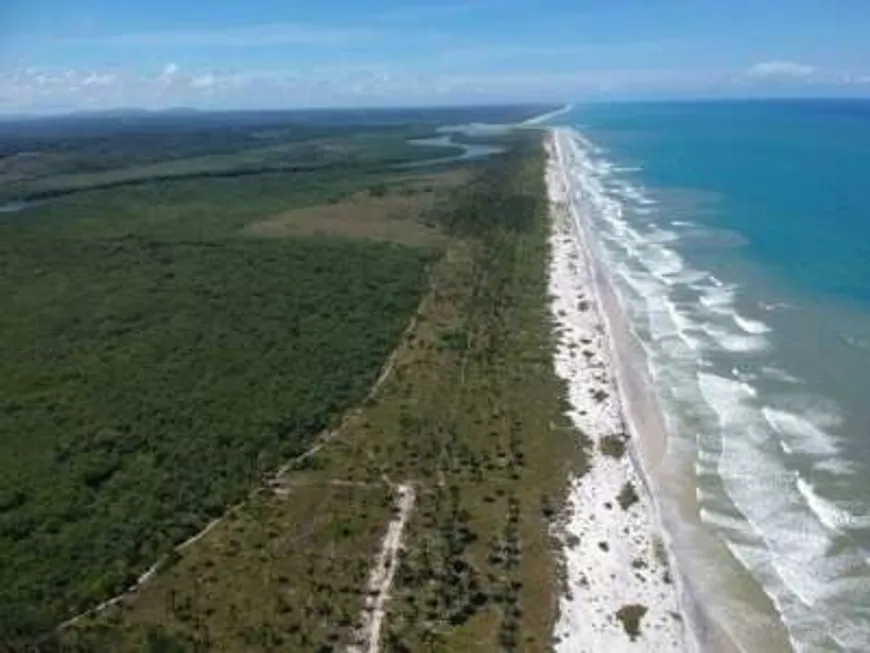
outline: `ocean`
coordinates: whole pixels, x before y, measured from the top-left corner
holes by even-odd
[[[761,651],[755,632],[767,629],[751,612],[768,610],[785,626],[788,645],[796,651],[870,651],[870,204],[870,102],[821,100],[580,105],[548,123],[574,128],[576,199],[594,237],[594,250],[619,301],[667,427],[666,453],[654,466],[666,524],[687,582],[742,651]]]

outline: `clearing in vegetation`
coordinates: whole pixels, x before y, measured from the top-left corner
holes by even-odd
[[[390,185],[376,184],[363,191],[327,204],[294,209],[251,224],[243,230],[250,235],[269,237],[340,235],[412,246],[435,246],[443,244],[444,235],[429,218],[443,189],[456,186],[467,180],[469,172],[460,170],[420,176],[416,178],[391,180]]]

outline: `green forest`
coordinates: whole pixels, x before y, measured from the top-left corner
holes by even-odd
[[[333,436],[304,463],[289,467],[261,492],[235,510],[134,595],[65,631],[60,638],[68,650],[113,653],[172,651],[331,652],[351,650],[373,593],[365,588],[397,501],[397,483],[414,487],[414,505],[404,531],[380,636],[380,650],[391,652],[551,651],[563,568],[553,546],[570,477],[585,470],[588,444],[566,416],[565,387],[552,368],[553,331],[546,290],[549,226],[541,132],[518,130],[509,139],[512,151],[487,160],[448,195],[429,218],[443,226],[444,253],[431,265],[428,288],[375,391],[346,414]]]
[[[0,216],[0,533],[0,649],[23,650],[62,621],[120,592],[166,553],[241,498],[281,462],[297,454],[367,392],[420,300],[435,250],[336,237],[254,238],[244,234],[244,225],[285,209],[327,202],[388,182],[389,167],[378,167],[376,163],[302,173],[285,171],[223,179],[153,180],[137,187],[83,191],[22,212]],[[390,150],[373,133],[373,152]]]
[[[242,496],[251,482],[282,459],[297,454],[342,408],[363,395],[418,300],[423,278],[424,252],[390,246],[314,241],[167,244],[156,241],[124,239],[90,243],[23,243],[13,252],[3,251],[6,267],[0,289],[5,309],[0,319],[2,374],[0,510],[0,546],[8,563],[0,567],[0,618],[3,630],[39,630],[122,589],[159,556]]]

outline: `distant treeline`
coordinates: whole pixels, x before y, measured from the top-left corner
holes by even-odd
[[[328,171],[338,173],[343,169],[356,174],[362,174],[366,172],[375,172],[389,166],[399,164],[408,159],[397,158],[374,164],[361,164],[353,162],[273,165],[269,166],[245,167],[223,170],[206,170],[155,175],[139,178],[117,179],[80,187],[57,188],[30,192],[15,197],[12,201],[31,202],[57,198],[87,191],[95,191],[156,184],[163,182],[202,179],[230,179],[242,177],[256,176],[273,173],[310,173],[320,171]]]

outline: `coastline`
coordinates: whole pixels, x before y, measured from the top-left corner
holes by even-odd
[[[628,419],[612,354],[613,344],[592,256],[570,199],[570,188],[558,130],[550,130],[547,144],[548,158],[547,183],[552,213],[550,286],[552,311],[560,336],[555,360],[557,374],[568,382],[572,421],[594,442],[589,472],[573,481],[561,535],[566,565],[566,591],[560,598],[560,611],[555,633],[557,651],[633,651],[640,644],[647,650],[678,653],[700,651],[695,635],[694,610],[687,606],[680,578],[659,519],[655,496],[635,450],[635,431]]]
[[[561,329],[576,330],[579,317],[566,311],[581,292],[593,296],[601,338],[594,353],[603,357],[616,399],[616,409],[627,435],[627,456],[648,500],[643,504],[648,535],[659,537],[673,572],[672,597],[660,599],[677,602],[686,640],[669,648],[650,646],[651,650],[680,651],[702,650],[723,653],[783,652],[792,650],[787,630],[769,596],[736,561],[725,543],[704,528],[699,513],[693,456],[669,440],[667,420],[658,403],[642,346],[634,335],[597,253],[587,217],[580,214],[576,196],[596,192],[585,185],[590,181],[577,175],[583,164],[577,140],[583,138],[568,128],[549,129],[548,144],[549,159],[548,184],[554,216],[552,247],[551,293],[554,297],[553,312]],[[566,365],[564,359],[572,352],[563,335],[556,361],[559,372],[572,388],[588,388],[590,381],[581,371]],[[609,424],[585,424],[586,433],[602,435]],[[590,499],[575,491],[568,504],[581,505]],[[574,268],[563,269],[565,256],[574,256]],[[575,403],[575,412],[584,409]]]
[[[520,124],[520,126],[536,126],[549,120],[568,113],[573,110],[574,105],[569,103],[560,108],[532,118],[528,119]]]

